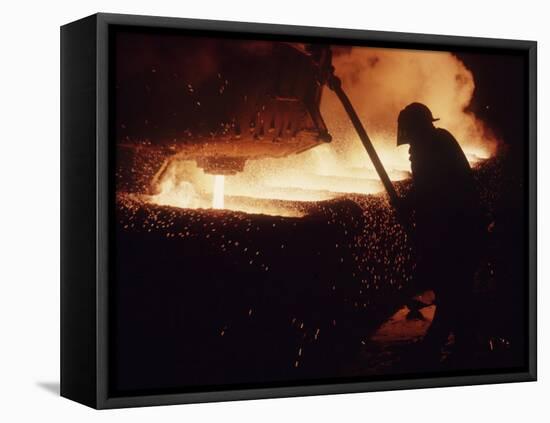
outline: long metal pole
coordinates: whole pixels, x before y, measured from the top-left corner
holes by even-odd
[[[391,181],[375,149],[367,133],[355,111],[346,93],[343,91],[341,81],[338,77],[331,75],[328,80],[328,85],[337,95],[348,115],[370,158],[389,196],[391,204],[396,208],[398,207],[398,200],[399,198]]]

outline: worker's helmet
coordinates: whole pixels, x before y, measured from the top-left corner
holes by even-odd
[[[411,139],[411,134],[417,133],[421,130],[433,126],[431,123],[440,119],[434,118],[430,110],[426,105],[419,103],[411,103],[400,112],[398,117],[397,146],[410,143]]]

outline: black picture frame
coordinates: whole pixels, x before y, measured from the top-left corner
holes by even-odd
[[[536,246],[537,230],[536,200],[537,78],[537,44],[533,41],[526,41],[310,27],[99,13],[61,27],[61,395],[96,409],[173,404],[391,390],[512,382],[535,381],[537,377],[537,341],[536,312],[537,300]],[[139,26],[154,29],[182,29],[212,34],[234,34],[244,37],[259,37],[269,39],[312,39],[319,41],[424,49],[429,48],[477,51],[517,51],[528,58],[528,158],[528,243],[529,269],[525,279],[528,286],[528,364],[526,368],[511,372],[439,377],[416,377],[406,379],[290,386],[272,386],[241,389],[114,397],[110,395],[108,383],[109,363],[109,335],[108,330],[111,224],[113,218],[109,206],[113,200],[109,177],[112,164],[112,151],[109,145],[109,110],[112,98],[109,88],[109,30],[114,26]]]

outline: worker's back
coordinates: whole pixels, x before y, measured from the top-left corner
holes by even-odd
[[[472,265],[478,258],[477,252],[482,235],[482,218],[477,190],[471,169],[465,155],[454,137],[444,129],[434,128],[430,136],[421,143],[412,144],[410,148],[414,192],[413,193],[413,203],[415,211],[416,231],[416,243],[418,251],[436,265],[445,266],[451,273],[455,267]]]

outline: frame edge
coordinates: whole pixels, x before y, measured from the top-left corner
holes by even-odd
[[[537,119],[536,80],[537,76],[536,61],[537,41],[438,35],[287,25],[221,21],[104,13],[93,14],[97,19],[97,185],[97,371],[96,408],[101,409],[256,399],[414,389],[517,382],[537,381],[536,300],[537,271],[536,210],[536,131]],[[398,42],[404,44],[420,43],[427,46],[435,44],[446,47],[460,46],[497,49],[515,49],[527,52],[529,68],[529,225],[529,350],[527,371],[471,376],[460,376],[334,384],[206,392],[118,397],[108,397],[108,339],[107,335],[108,311],[108,210],[108,105],[108,25],[129,25],[200,30],[222,31],[240,33],[245,32],[268,35],[288,35],[308,37]]]

